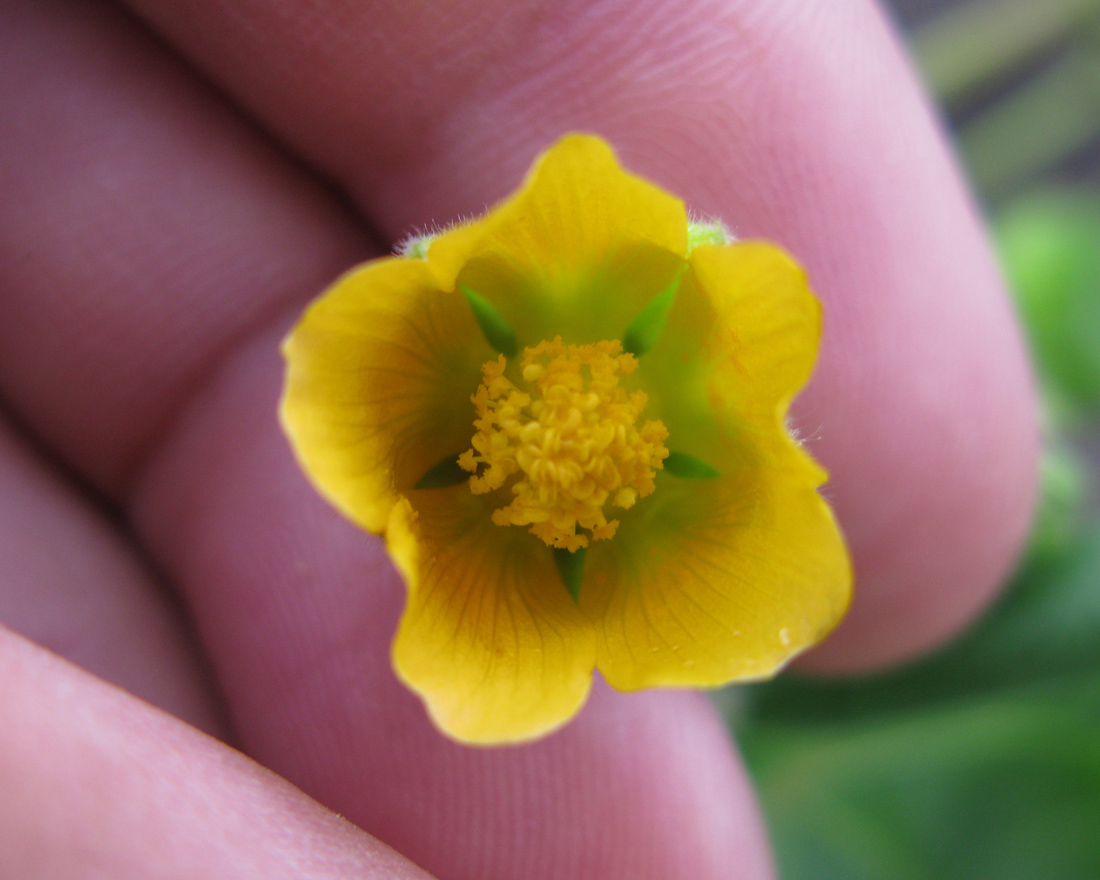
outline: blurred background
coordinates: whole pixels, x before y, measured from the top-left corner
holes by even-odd
[[[1037,364],[1044,408],[1046,437],[1042,499],[1028,549],[1005,596],[972,631],[930,659],[873,679],[827,684],[792,676],[718,695],[759,786],[777,852],[781,880],[1099,880],[1100,876],[1100,67],[1100,0],[894,0],[887,2],[953,137],[991,228]]]

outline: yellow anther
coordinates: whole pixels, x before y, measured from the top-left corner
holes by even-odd
[[[520,372],[531,392],[522,391],[503,375],[507,362],[503,355],[483,366],[483,383],[472,398],[477,410],[472,448],[458,458],[460,466],[472,472],[487,466],[470,480],[471,490],[478,495],[500,488],[511,478],[512,502],[491,515],[495,524],[530,526],[530,531],[551,546],[574,550],[587,546],[590,540],[611,539],[619,521],[607,519],[603,509],[607,503],[626,510],[654,490],[654,475],[669,454],[664,442],[669,434],[661,420],[648,420],[638,429],[636,422],[648,399],[642,391],[629,394],[619,386],[619,378],[632,374],[639,364],[633,354],[623,354],[621,343],[614,340],[585,345],[566,344],[558,337],[523,350]]]

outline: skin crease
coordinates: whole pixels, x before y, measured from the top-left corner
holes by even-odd
[[[477,211],[512,188],[535,153],[565,129],[597,130],[618,147],[625,164],[749,235],[768,235],[792,249],[809,269],[828,316],[818,374],[796,405],[796,426],[834,476],[827,489],[854,550],[859,589],[850,619],[806,663],[826,670],[870,669],[929,648],[970,620],[1000,582],[1026,525],[1034,483],[1035,427],[1030,385],[1014,326],[974,215],[890,32],[867,2],[649,2],[325,4],[323,16],[305,0],[152,0],[132,5],[183,57],[174,56],[114,7],[91,0],[3,0],[0,4],[0,189],[0,397],[45,459],[29,469],[18,443],[0,447],[11,467],[34,473],[18,503],[70,511],[44,520],[34,540],[45,557],[83,530],[89,565],[54,567],[59,588],[21,604],[21,620],[82,620],[103,674],[176,712],[182,690],[216,718],[217,693],[184,650],[144,647],[152,673],[140,685],[125,677],[126,655],[160,626],[188,626],[160,608],[153,567],[173,585],[196,629],[244,751],[441,878],[766,878],[772,873],[751,793],[719,721],[696,694],[616,694],[600,686],[577,722],[535,746],[493,751],[460,748],[438,736],[389,670],[387,651],[402,591],[376,540],[343,523],[302,479],[273,420],[280,376],[276,343],[304,303],[344,269],[413,226]],[[257,774],[314,818],[316,808],[215,744],[1,633],[0,750],[0,791],[33,791],[39,777],[64,797],[35,800],[39,852],[12,848],[28,828],[1,798],[0,853],[57,853],[54,874],[81,877],[84,849],[57,847],[58,840],[103,838],[126,866],[151,864],[125,822],[75,796],[108,779],[121,753],[140,764],[198,768],[180,803],[224,806],[160,832],[183,852],[199,853],[210,830],[231,819],[252,828],[234,853],[216,849],[191,875],[269,876],[271,846],[306,863],[319,838],[340,865],[373,858],[379,877],[415,876],[355,833],[280,822],[277,842],[257,822],[269,801],[232,794]],[[131,772],[104,798],[163,804],[188,774],[150,780]],[[142,637],[103,639],[102,622],[129,602]],[[94,579],[103,604],[91,613],[74,603],[82,579]],[[0,590],[14,597],[20,569],[0,561]],[[0,520],[5,542],[21,544],[19,517]],[[124,579],[110,572],[124,546],[135,550]],[[71,705],[85,707],[94,724],[64,722]],[[66,703],[29,700],[35,689],[68,694]],[[204,768],[231,763],[229,790]],[[158,719],[114,733],[119,716]],[[26,545],[21,570],[46,570]]]
[[[217,700],[212,699],[211,684],[175,606],[103,514],[73,495],[72,488],[0,423],[0,557],[3,561],[0,621],[91,672],[155,703],[201,730],[224,739],[228,735]]]

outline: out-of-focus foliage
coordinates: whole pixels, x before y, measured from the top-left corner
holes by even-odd
[[[911,35],[912,48],[929,87],[941,101],[949,104],[966,100],[1016,69],[1020,64],[1081,30],[1100,7],[1098,0],[972,0],[950,5],[937,16],[927,21]]]
[[[1000,202],[1042,179],[1046,172],[1100,138],[1100,0],[956,0],[935,17],[922,23],[910,36],[915,57],[927,83],[956,121],[959,147],[975,185],[988,202]]]
[[[1066,65],[1100,65],[1096,37],[1100,3],[1095,0],[964,0],[932,20],[916,36],[916,50],[929,79],[955,114],[964,159],[989,211],[1007,279],[1019,305],[1042,390],[1047,440],[1042,472],[1042,498],[1026,557],[1001,601],[969,632],[930,658],[893,672],[858,681],[832,682],[789,676],[739,691],[726,705],[761,793],[783,880],[1094,880],[1100,876],[1100,503],[1100,187],[1067,184],[1066,163],[1081,165],[1077,152],[1091,141],[1100,145],[1100,78],[1069,78]],[[1081,117],[1062,129],[1048,122],[1075,113]],[[1090,80],[1095,91],[1084,101],[1080,91]],[[1062,78],[1062,86],[1052,89],[1043,77]]]
[[[1048,189],[1023,199],[1001,213],[997,227],[1004,268],[1015,292],[1022,317],[1026,325],[1037,365],[1049,380],[1083,406],[1100,409],[1100,200],[1094,192]]]

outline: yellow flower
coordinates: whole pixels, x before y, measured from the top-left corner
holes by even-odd
[[[463,742],[518,742],[545,734],[571,718],[586,700],[594,667],[621,691],[656,686],[708,687],[769,676],[833,628],[846,609],[852,584],[848,556],[830,510],[815,490],[827,476],[785,429],[788,404],[811,374],[819,336],[820,310],[799,267],[778,247],[764,242],[726,242],[721,227],[689,224],[682,202],[621,168],[609,146],[593,136],[569,135],[539,158],[521,189],[486,215],[351,271],[312,304],[284,344],[288,372],[281,418],[299,459],[321,493],[354,522],[384,538],[409,591],[393,650],[396,673],[423,698],[438,727]]]

